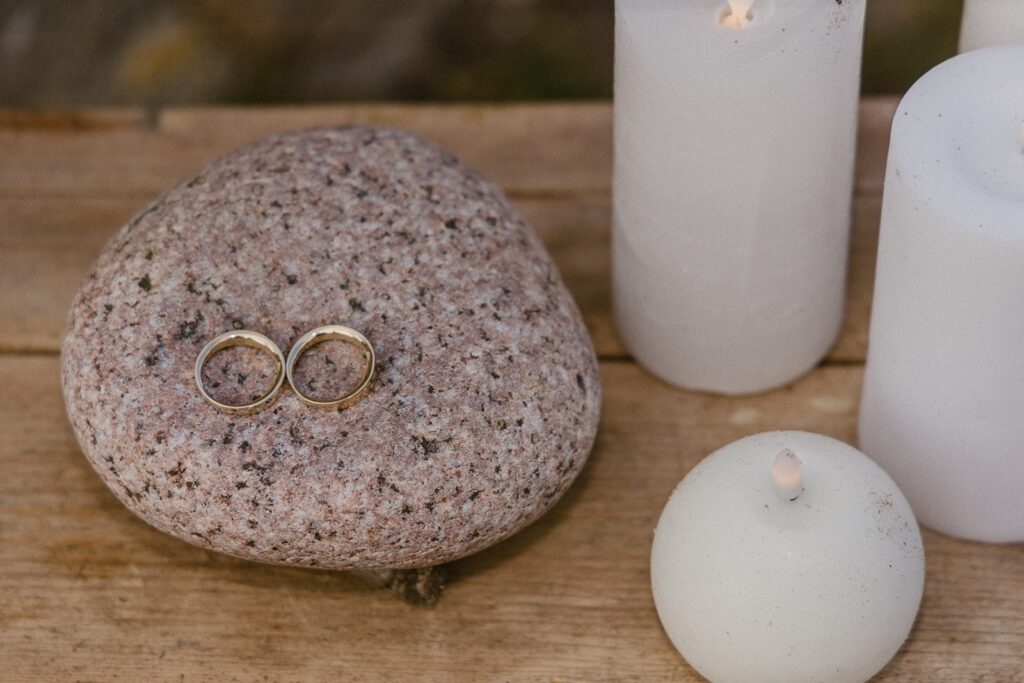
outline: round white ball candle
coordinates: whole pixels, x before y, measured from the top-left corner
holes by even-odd
[[[891,659],[908,635],[921,600],[924,577],[924,557],[920,533],[908,503],[884,471],[856,449],[831,438],[804,432],[785,431],[756,434],[723,447],[700,462],[677,487],[666,505],[656,529],[651,561],[653,595],[663,626],[677,649],[697,671],[714,683],[819,681],[825,683],[862,682],[871,677]]]
[[[1010,44],[1024,44],[1024,2],[1020,0],[965,0],[961,29],[959,51],[963,52],[991,46]]]
[[[613,271],[617,334],[641,364],[664,380],[688,388],[736,395],[761,391],[789,382],[815,365],[835,340],[842,317],[852,194],[859,83],[865,2],[859,0],[616,0]]]
[[[1002,46],[965,53],[934,68],[909,89],[894,119],[885,184],[868,356],[859,427],[861,449],[885,467],[906,494],[922,524],[949,534],[984,541],[1024,541],[1024,224],[1024,46]]]

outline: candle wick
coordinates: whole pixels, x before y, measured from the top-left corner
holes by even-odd
[[[802,463],[792,450],[785,448],[776,455],[772,468],[772,474],[777,494],[784,500],[792,502],[799,498],[804,490],[802,474]]]
[[[721,13],[719,20],[722,24],[730,28],[737,29],[743,29],[749,24],[753,17],[750,9],[754,0],[728,0],[728,7]]]

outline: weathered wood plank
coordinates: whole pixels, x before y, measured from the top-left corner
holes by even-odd
[[[882,193],[889,143],[889,135],[891,126],[899,101],[897,97],[875,97],[862,100],[859,115],[859,127],[856,175],[857,193],[861,195],[878,195]]]
[[[399,105],[348,105],[308,107],[171,109],[150,116],[140,110],[102,111],[91,113],[45,113],[0,112],[0,146],[5,160],[0,166],[0,197],[63,198],[151,198],[226,152],[273,133],[315,126],[373,123],[405,128],[441,143],[518,197],[609,192],[611,173],[611,106],[605,102],[588,104],[419,106]],[[889,125],[896,103],[892,98],[869,98],[862,103],[857,185],[859,193],[880,193]]]
[[[865,345],[888,129],[896,100],[863,103],[848,308],[844,330],[826,365],[785,389],[756,397],[726,398],[676,391],[635,367],[617,344],[609,313],[608,197],[610,110],[606,105],[555,105],[544,107],[328,107],[287,110],[179,110],[151,116],[140,110],[35,114],[0,111],[0,354],[0,458],[7,476],[0,478],[0,668],[10,680],[89,679],[397,679],[452,680],[561,678],[575,680],[698,680],[661,633],[650,597],[647,560],[656,515],[674,485],[703,455],[733,439],[763,429],[804,428],[852,441]],[[158,534],[122,508],[87,466],[65,423],[59,395],[56,352],[68,302],[106,238],[154,195],[228,149],[276,130],[368,120],[406,127],[439,140],[504,184],[546,242],[586,318],[600,353],[606,385],[605,415],[595,454],[580,480],[549,516],[509,541],[455,564],[456,579],[436,609],[413,609],[352,575],[267,567],[221,557]],[[882,675],[881,680],[1024,681],[1024,547],[971,544],[925,532],[929,574],[922,611],[909,643]]]
[[[334,126],[369,122],[405,128],[443,144],[507,189],[510,194],[557,194],[608,191],[611,148],[610,107],[603,103],[531,106],[410,106],[382,105],[287,108],[169,110],[141,121],[131,119],[122,125],[96,126],[83,132],[77,127],[30,126],[24,119],[6,127],[0,115],[0,149],[4,149],[5,163],[0,166],[0,197],[152,197],[189,176],[217,157],[272,133],[317,126]]]
[[[0,351],[58,352],[70,302],[107,239],[147,202],[139,198],[122,199],[0,199]],[[620,354],[608,316],[608,300],[610,296],[608,243],[609,203],[607,196],[582,196],[559,199],[521,199],[516,201],[550,248],[596,337],[596,344],[605,353]]]
[[[544,238],[587,319],[599,353],[606,358],[625,354],[616,339],[610,315],[608,270],[610,109],[606,104],[503,107],[435,107],[379,106],[296,109],[171,110],[153,118],[138,110],[25,114],[0,111],[0,143],[6,161],[0,169],[0,350],[57,351],[68,303],[105,240],[138,209],[163,190],[229,149],[275,131],[333,123],[371,121],[407,127],[440,140],[504,184]],[[849,311],[842,335],[829,358],[842,361],[863,360],[877,226],[877,194],[881,186],[888,127],[895,101],[877,98],[863,103],[858,183],[862,191],[857,201],[851,262]]]
[[[36,110],[0,109],[0,129],[6,132],[17,131],[23,132],[46,130],[65,133],[79,133],[104,129],[146,126],[152,117],[142,107],[117,107],[111,108],[76,109],[66,110]]]
[[[72,299],[109,236],[145,203],[137,199],[123,200],[102,199],[50,199],[0,199],[0,351],[59,352],[64,325]]]
[[[0,480],[0,665],[8,680],[254,680],[483,680],[699,680],[673,649],[659,626],[649,591],[648,560],[652,531],[663,503],[678,480],[708,452],[742,435],[769,428],[809,429],[852,441],[861,367],[825,366],[788,388],[757,397],[727,398],[676,391],[626,361],[602,364],[607,400],[598,445],[580,480],[548,516],[516,537],[455,565],[456,579],[435,609],[415,609],[347,574],[262,566],[222,557],[166,537],[137,520],[108,493],[82,457],[62,415],[55,357],[0,355],[0,455],[7,475]],[[923,607],[913,636],[880,680],[1010,681],[1024,678],[1024,546],[986,546],[925,533],[929,572]]]
[[[57,352],[70,301],[107,238],[147,202],[142,198],[123,199],[0,199],[0,322],[0,351]],[[600,356],[615,357],[626,355],[616,337],[610,309],[611,296],[609,243],[610,202],[607,196],[587,195],[561,198],[515,200],[546,243],[584,315]],[[873,279],[879,205],[877,196],[857,199],[852,243],[847,314],[842,333],[829,359],[841,361],[862,361],[866,350],[867,325]]]
[[[838,340],[829,353],[827,360],[838,362],[863,362],[866,358],[870,310],[873,293],[881,207],[881,197],[877,195],[865,195],[855,200],[847,278],[846,309]]]

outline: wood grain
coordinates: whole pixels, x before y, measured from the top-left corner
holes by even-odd
[[[6,322],[0,329],[0,351],[58,352],[65,319],[71,300],[106,240],[128,219],[147,204],[147,198],[0,198],[0,318]],[[607,195],[584,194],[543,198],[520,197],[513,200],[544,240],[585,317],[599,355],[605,358],[626,356],[615,334],[610,305],[610,200]],[[842,362],[863,361],[866,350],[868,317],[873,284],[880,197],[868,194],[855,198],[847,311],[839,338],[828,359]]]
[[[106,680],[437,680],[697,681],[698,677],[675,652],[660,628],[649,592],[648,559],[652,530],[670,489],[705,453],[744,435],[766,429],[809,429],[852,442],[862,373],[886,138],[893,100],[864,102],[847,322],[829,361],[787,388],[756,397],[728,398],[677,391],[642,372],[618,347],[608,312],[609,110],[606,105],[535,107],[369,107],[272,110],[181,110],[148,114],[131,110],[35,115],[0,112],[0,384],[0,593],[0,679],[13,681]],[[601,354],[606,397],[598,444],[579,481],[549,515],[517,536],[453,566],[453,581],[436,608],[414,608],[350,574],[268,567],[227,558],[175,541],[142,523],[121,506],[89,468],[66,424],[58,385],[58,341],[69,299],[107,236],[156,193],[234,145],[286,127],[359,120],[387,121],[435,137],[502,182],[541,233],[583,310]],[[1024,546],[983,546],[925,532],[928,572],[924,602],[912,636],[879,680],[1024,682]]]
[[[0,351],[57,352],[71,299],[108,237],[147,202],[137,199],[74,199],[0,199],[0,317],[6,322],[0,329]],[[607,196],[587,195],[541,199],[521,198],[514,200],[545,242],[586,319],[599,355],[605,358],[626,356],[615,334],[610,305],[610,201]],[[835,361],[863,361],[866,348],[868,316],[872,291],[880,200],[877,196],[862,196],[855,201],[847,311],[842,331],[828,358]]]

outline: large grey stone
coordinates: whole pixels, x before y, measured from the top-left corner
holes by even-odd
[[[583,467],[597,430],[601,386],[595,355],[578,311],[541,243],[498,188],[437,146],[400,131],[361,127],[314,130],[277,136],[243,149],[213,164],[154,203],[111,239],[72,307],[64,345],[63,378],[68,414],[85,454],[119,500],[152,525],[191,543],[239,557],[274,563],[331,568],[405,568],[443,563],[487,547],[531,523],[553,505]],[[378,349],[380,377],[368,399],[345,411],[316,411],[305,406],[287,387],[273,407],[252,416],[221,413],[199,397],[192,376],[195,357],[205,341],[234,326],[257,330],[273,338],[285,352],[304,331],[331,322],[361,329]],[[271,367],[257,352],[224,352],[211,363],[207,384],[236,397],[256,393]],[[358,370],[341,347],[314,352],[303,363],[306,389],[336,389]]]

